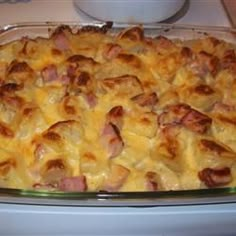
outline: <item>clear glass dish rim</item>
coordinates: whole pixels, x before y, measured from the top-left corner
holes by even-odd
[[[226,188],[203,189],[191,190],[182,190],[147,192],[67,192],[20,189],[0,188],[0,203],[9,203],[45,205],[62,205],[103,206],[135,206],[178,205],[201,204],[224,203],[236,203],[236,187],[228,187]],[[53,21],[51,22],[25,22],[0,25],[0,38],[1,35],[10,31],[31,28],[43,28],[48,29],[62,25],[67,25],[71,27],[81,27],[89,25],[101,27],[107,23],[98,21],[88,22],[64,21]],[[235,42],[236,40],[236,28],[216,26],[205,26],[181,24],[176,24],[156,23],[144,24],[140,23],[144,29],[163,30],[169,30],[173,29],[178,30],[185,30],[194,31],[196,30],[209,32],[210,31],[235,34]],[[113,24],[112,28],[120,29],[137,25],[137,23],[133,24]]]
[[[0,188],[0,203],[14,203],[21,204],[44,205],[74,206],[135,206],[137,207],[164,206],[199,205],[206,204],[235,203],[236,203],[236,187],[230,187],[228,188],[220,188],[189,190],[160,191],[152,192],[64,192],[56,191],[38,190],[18,189]]]
[[[172,29],[177,29],[182,30],[180,29],[189,30],[199,30],[204,31],[202,30],[211,31],[228,32],[236,33],[236,28],[232,27],[223,26],[197,25],[188,24],[162,23],[145,23],[139,22],[141,23],[113,23],[112,29],[113,28],[117,28],[117,29],[135,26],[140,25],[145,29],[167,29],[165,28]],[[7,24],[0,25],[0,36],[2,35],[1,34],[11,30],[27,28],[32,27],[38,28],[45,27],[56,27],[62,25],[67,25],[73,27],[81,27],[89,25],[96,26],[104,26],[108,22],[96,21],[85,22],[73,21],[35,21],[29,22],[19,22]]]

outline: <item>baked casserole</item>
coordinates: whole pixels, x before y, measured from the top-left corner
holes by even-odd
[[[71,191],[113,192],[160,191],[199,189],[232,186],[236,185],[236,61],[235,46],[231,44],[208,35],[201,39],[186,41],[158,36],[146,37],[141,26],[124,29],[117,34],[110,34],[107,27],[83,27],[74,33],[68,26],[61,26],[54,31],[49,38],[38,37],[33,39],[25,37],[0,46],[0,187],[8,188]]]

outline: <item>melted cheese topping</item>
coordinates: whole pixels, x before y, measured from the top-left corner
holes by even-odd
[[[61,181],[84,175],[82,188],[71,182],[65,189],[69,191],[146,191],[196,189],[209,187],[236,186],[236,96],[234,90],[236,83],[236,55],[231,44],[209,37],[189,42],[175,42],[163,37],[147,38],[143,35],[142,28],[136,27],[124,31],[117,35],[111,35],[95,30],[82,30],[74,34],[67,28],[61,27],[49,38],[37,38],[33,40],[25,38],[0,46],[0,186],[11,188],[43,188],[53,190],[60,189]]]

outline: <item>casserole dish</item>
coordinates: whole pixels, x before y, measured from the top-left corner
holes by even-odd
[[[191,190],[181,190],[171,189],[171,191],[153,191],[143,192],[139,191],[107,192],[62,192],[42,190],[31,190],[19,189],[1,188],[0,191],[1,194],[0,199],[3,202],[9,202],[43,204],[70,205],[103,205],[122,206],[133,205],[137,206],[164,205],[190,204],[230,202],[234,202],[235,198],[235,187],[226,188]],[[189,42],[208,36],[217,38],[219,40],[225,40],[230,43],[235,43],[235,30],[233,29],[214,27],[204,27],[182,26],[159,24],[143,25],[146,37],[160,36],[178,40],[180,39]],[[109,28],[109,24],[99,23],[94,23],[89,26],[86,24],[81,24],[70,22],[59,22],[55,23],[28,23],[3,26],[1,30],[0,40],[2,45],[17,39],[25,40],[25,37],[33,38],[38,37],[48,37],[59,25],[69,25],[73,31],[77,31],[79,27],[84,26],[88,29],[99,29],[93,27],[98,27],[105,29]],[[132,25],[116,25],[108,30],[111,35],[116,34],[126,27]],[[212,187],[212,180],[207,182],[208,186]],[[213,44],[217,43],[213,38]],[[189,109],[187,106],[182,108]],[[189,127],[189,121],[186,126]],[[58,55],[57,51],[54,56]],[[200,133],[204,132],[200,129]],[[195,125],[193,130],[196,130]],[[197,112],[194,110],[194,114]]]

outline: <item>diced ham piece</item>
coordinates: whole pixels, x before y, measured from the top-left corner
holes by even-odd
[[[214,140],[202,139],[200,141],[201,146],[206,150],[213,152],[219,155],[223,154],[224,153],[229,152],[231,151],[227,149],[222,145],[213,141]]]
[[[191,109],[191,108],[189,105],[185,104],[175,104],[177,105],[172,105],[167,107],[164,112],[159,115],[158,119],[159,125],[161,125],[163,127],[175,124],[180,124],[182,119]]]
[[[57,67],[53,64],[52,64],[50,65],[49,65],[42,69],[41,73],[42,79],[43,77],[44,82],[50,82],[55,81],[59,79],[57,71]]]
[[[61,179],[58,186],[59,190],[63,191],[72,192],[83,192],[87,190],[87,188],[86,177],[82,175],[81,176],[67,177]]]
[[[227,184],[231,182],[232,181],[232,177],[230,168],[226,167],[219,169],[206,168],[199,172],[198,174],[199,178],[206,186],[210,188],[222,186]]]
[[[89,92],[85,94],[82,94],[82,95],[90,108],[94,108],[96,106],[98,101],[97,102],[97,97],[93,92]]]
[[[70,43],[64,32],[61,31],[54,35],[53,39],[54,41],[54,43],[57,49],[59,49],[61,51],[65,51],[70,49]]]
[[[211,124],[212,123],[212,119],[209,117],[193,109],[185,115],[182,120],[182,124],[187,128],[195,132],[202,134],[206,132],[208,128]]]
[[[109,158],[113,158],[117,156],[122,152],[124,145],[124,143],[121,136],[120,137],[120,132],[116,125],[115,125],[111,123],[106,123],[103,129],[101,136],[101,142],[102,144],[106,149],[108,153]]]
[[[160,115],[158,119],[159,124],[162,128],[166,126],[180,124],[184,126],[194,132],[201,133],[201,134],[206,132],[208,128],[211,124],[212,123],[212,119],[204,114],[190,107],[189,105],[185,104],[178,104],[176,105],[170,106],[161,114]]]
[[[122,106],[116,106],[114,107],[108,112],[106,117],[107,123],[112,123],[112,124],[117,126],[120,130],[122,127],[123,123],[123,119],[124,111]]]
[[[131,97],[135,96],[142,93],[143,91],[142,83],[141,82],[138,78],[137,76],[127,74],[127,75],[120,76],[111,78],[106,78],[101,80],[101,89],[105,91],[105,92],[113,90],[111,91],[113,92],[114,90],[115,93],[126,94]]]
[[[62,75],[59,79],[61,82],[61,83],[66,85],[70,83],[70,77],[66,75]]]
[[[150,93],[143,93],[139,95],[133,97],[130,99],[139,105],[139,106],[146,107],[150,107],[151,109],[155,106],[158,101],[158,98],[156,93],[154,92]]]
[[[103,57],[107,60],[111,60],[117,57],[118,54],[122,51],[122,47],[120,45],[111,43],[108,43],[105,48],[103,53]]]
[[[69,65],[67,69],[67,76],[71,78],[72,79],[74,79],[76,75],[76,66],[70,65]]]
[[[219,59],[217,57],[210,54],[204,51],[202,51],[197,54],[195,59],[190,63],[189,63],[191,71],[195,74],[201,77],[204,77],[209,73],[215,76],[218,70],[219,63]]]

